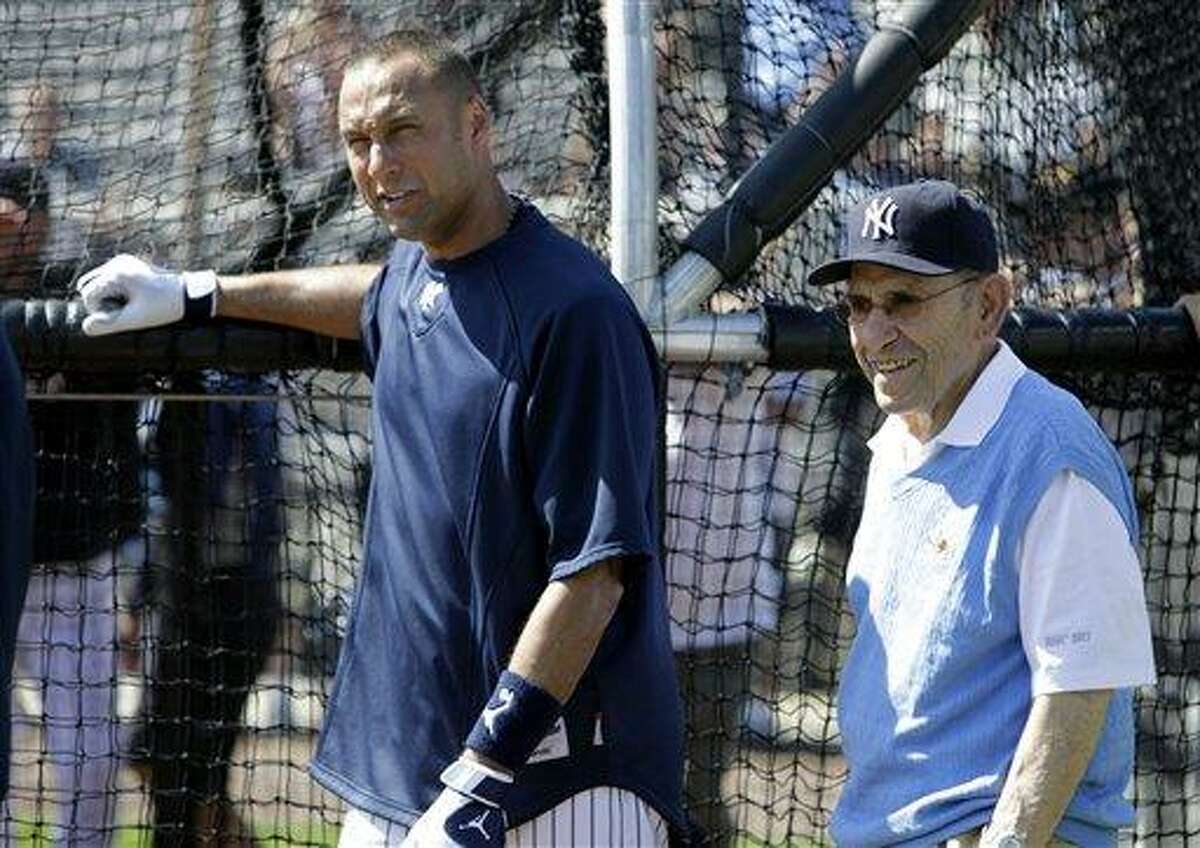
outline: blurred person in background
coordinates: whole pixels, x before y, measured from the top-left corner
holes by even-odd
[[[1139,228],[1124,181],[1107,168],[1088,168],[1082,171],[1061,167],[1050,169],[1033,183],[1031,216],[1037,216],[1028,231],[1036,239],[1031,249],[1028,297],[1049,308],[1064,309],[1090,307],[1128,309],[1142,305],[1145,293],[1140,271],[1140,241]]]
[[[96,211],[101,185],[100,158],[91,147],[66,136],[67,110],[58,88],[50,82],[39,81],[28,88],[14,88],[10,97],[16,132],[13,154],[34,166],[47,185],[49,228],[46,241],[42,249],[42,263],[50,274],[69,276],[88,255],[88,218]]]
[[[745,12],[742,58],[742,72],[745,98],[756,119],[766,123],[766,142],[798,120],[804,110],[829,87],[865,39],[848,0],[742,0]]]
[[[269,31],[265,52],[264,81],[269,104],[271,147],[286,202],[276,222],[278,238],[288,241],[286,262],[289,266],[340,261],[358,261],[368,255],[374,258],[386,253],[385,234],[376,225],[368,210],[354,205],[354,185],[346,164],[337,125],[337,99],[347,62],[367,36],[344,0],[305,0],[289,10]],[[257,170],[238,175],[252,197],[260,190]]]
[[[44,175],[30,160],[9,159],[0,161],[0,278],[0,293],[15,295],[31,292],[39,285],[42,274],[42,256],[49,232],[49,192]]]
[[[8,845],[41,820],[55,844],[99,847],[111,844],[116,806],[118,727],[115,715],[116,638],[116,579],[123,543],[137,533],[141,511],[137,480],[136,405],[130,402],[58,401],[52,396],[84,389],[59,373],[31,376],[31,389],[43,397],[30,404],[37,475],[33,569],[18,630],[14,672],[14,749],[19,760],[41,733],[37,776],[22,771],[13,781],[12,801],[39,806],[30,819],[19,804],[6,816],[4,837]],[[66,283],[43,265],[51,226],[45,173],[34,161],[0,162],[0,286],[8,296],[31,296]],[[111,377],[101,385],[89,379],[87,391],[121,387]]]
[[[145,442],[156,501],[147,525],[147,556],[120,622],[121,641],[128,661],[136,661],[136,647],[153,642],[153,650],[144,660],[146,692],[140,722],[129,745],[132,762],[152,801],[151,827],[155,846],[177,848],[206,845],[251,846],[254,834],[227,793],[235,743],[246,726],[243,718],[252,687],[267,663],[281,614],[278,577],[282,487],[277,452],[276,404],[268,401],[221,401],[220,392],[246,395],[271,392],[271,381],[211,374],[198,381],[176,376],[173,392],[213,394],[208,402],[158,402],[147,414],[149,435]]]
[[[273,35],[267,45],[265,76],[273,120],[271,140],[277,161],[300,173],[344,165],[337,123],[337,94],[340,90],[346,64],[365,36],[343,0],[305,0],[288,11],[279,32]]]
[[[743,723],[754,686],[754,639],[771,639],[776,633],[784,587],[783,570],[794,520],[801,465],[788,457],[796,455],[797,419],[806,411],[803,375],[758,369],[748,373],[739,366],[672,369],[667,389],[666,440],[666,525],[664,537],[672,634],[688,732],[685,770],[687,811],[704,830],[703,845],[737,845],[739,837],[733,799],[721,797],[722,776],[739,765]]]

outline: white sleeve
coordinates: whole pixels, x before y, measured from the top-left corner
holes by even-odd
[[[1056,692],[1129,687],[1155,683],[1155,670],[1141,571],[1134,547],[1117,508],[1089,481],[1067,469],[1054,478],[1030,519],[1018,549],[1020,630],[1031,671],[1033,696]]]

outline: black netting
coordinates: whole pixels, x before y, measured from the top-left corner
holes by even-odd
[[[30,388],[39,466],[38,565],[30,591],[16,671],[12,783],[4,824],[20,839],[65,844],[93,828],[133,844],[152,827],[163,844],[186,844],[185,835],[243,832],[292,844],[335,845],[342,808],[305,773],[331,680],[359,560],[362,509],[370,470],[369,383],[357,375],[305,371],[249,376],[193,371],[101,377],[66,368],[32,375]],[[412,19],[454,32],[480,70],[495,113],[496,153],[505,182],[601,252],[607,252],[609,152],[603,9],[585,0],[458,2],[95,0],[89,3],[1,3],[0,290],[11,296],[60,296],[77,273],[124,249],[169,265],[238,271],[379,258],[388,238],[355,195],[332,128],[339,64],[365,40]],[[832,294],[803,286],[806,271],[836,250],[840,212],[871,189],[920,176],[946,176],[978,192],[994,210],[1020,303],[1046,307],[1168,305],[1196,279],[1200,194],[1192,177],[1200,146],[1192,115],[1200,69],[1189,57],[1200,28],[1200,5],[1162,0],[999,0],[818,196],[793,227],[706,307],[719,312],[772,299],[817,306]],[[842,572],[858,518],[869,435],[879,421],[870,393],[856,375],[673,364],[668,380],[665,554],[671,585],[672,626],[689,723],[688,808],[724,844],[802,844],[822,838],[845,773],[832,697],[852,625],[841,596]],[[666,267],[686,234],[848,61],[898,2],[883,0],[663,0],[657,11],[661,256]],[[1137,835],[1144,843],[1183,844],[1198,837],[1200,702],[1196,561],[1200,399],[1194,381],[1175,375],[1076,375],[1058,378],[1087,403],[1128,462],[1141,510],[1142,552],[1161,683],[1138,697]]]

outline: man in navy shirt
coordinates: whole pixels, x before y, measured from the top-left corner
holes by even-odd
[[[362,567],[348,631],[313,772],[349,803],[342,845],[501,845],[571,845],[663,845],[686,828],[681,802],[682,720],[668,635],[663,572],[657,556],[654,486],[656,354],[634,307],[596,256],[549,224],[536,208],[506,194],[492,162],[490,116],[469,63],[446,40],[423,31],[402,31],[370,45],[347,69],[339,100],[339,126],[350,169],[362,198],[398,240],[385,264],[217,278],[213,272],[171,273],[122,255],[81,280],[90,335],[155,326],[188,317],[224,316],[272,321],[361,341],[375,390],[372,413],[373,469]]]
[[[11,730],[9,689],[17,627],[23,604],[31,566],[32,538],[33,461],[31,436],[26,412],[24,384],[4,331],[0,327],[0,696],[0,800],[8,789],[8,766]]]
[[[0,327],[0,800],[7,792],[11,726],[9,695],[17,629],[29,579],[32,549],[33,449],[25,402],[24,382],[5,334]],[[17,202],[13,197],[32,193],[31,176],[19,177],[26,174],[12,163],[0,164],[0,252],[6,277],[12,273],[20,277],[26,270],[29,246],[38,243],[31,233],[30,204]],[[3,287],[13,286],[7,280]]]

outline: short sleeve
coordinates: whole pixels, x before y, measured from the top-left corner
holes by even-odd
[[[561,579],[611,557],[651,558],[655,550],[653,490],[657,411],[657,362],[640,320],[629,305],[613,295],[576,302],[553,318],[530,366],[530,389],[526,409],[525,450],[531,468],[534,503],[547,531],[549,578]]]
[[[378,320],[380,293],[389,268],[386,264],[376,276],[363,299],[359,317],[361,346],[364,370],[368,377],[373,379],[376,367],[380,341],[380,332]]]
[[[1033,694],[1128,687],[1154,683],[1155,671],[1141,572],[1133,543],[1117,508],[1089,481],[1068,469],[1055,476],[1030,519],[1021,543],[1019,595],[1022,640],[1031,670]]]

